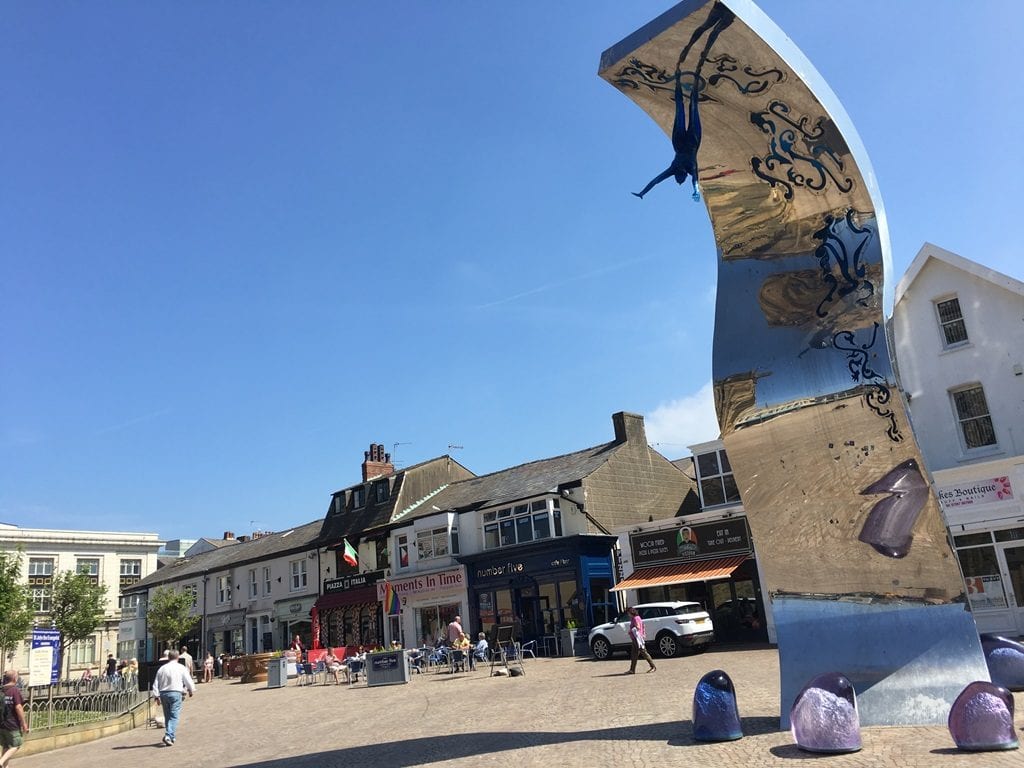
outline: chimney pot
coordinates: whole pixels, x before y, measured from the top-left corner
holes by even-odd
[[[233,540],[235,537],[234,533],[230,531],[225,531],[223,535],[223,540]]]

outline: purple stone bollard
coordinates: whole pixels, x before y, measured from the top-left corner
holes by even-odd
[[[693,736],[697,741],[727,741],[739,739],[743,736],[734,686],[728,674],[721,670],[713,670],[702,677],[694,690],[693,705]]]
[[[861,746],[859,715],[854,687],[847,677],[837,672],[820,674],[805,685],[796,698],[790,712],[791,732],[799,748],[809,752],[828,753],[842,753],[859,751]]]
[[[986,681],[976,681],[967,685],[953,703],[948,720],[948,729],[958,749],[973,751],[987,751],[1017,749],[1019,745],[1014,729],[1014,704],[1012,695],[1004,688]]]
[[[1024,691],[1024,644],[995,634],[981,634],[980,638],[983,651],[992,682],[1011,691]]]

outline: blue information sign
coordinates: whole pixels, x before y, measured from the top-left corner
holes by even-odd
[[[34,628],[32,632],[31,645],[31,649],[46,648],[52,648],[52,658],[50,674],[50,684],[58,683],[60,676],[60,632],[55,629],[42,629]]]

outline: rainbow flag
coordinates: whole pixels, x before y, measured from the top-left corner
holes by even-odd
[[[384,595],[384,602],[385,610],[387,615],[399,615],[401,611],[401,604],[400,599],[397,593],[389,582],[385,580]]]

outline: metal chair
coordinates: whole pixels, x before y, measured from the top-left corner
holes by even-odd
[[[527,653],[531,658],[536,658],[536,652],[537,640],[532,640],[518,646],[519,654],[523,658]]]

